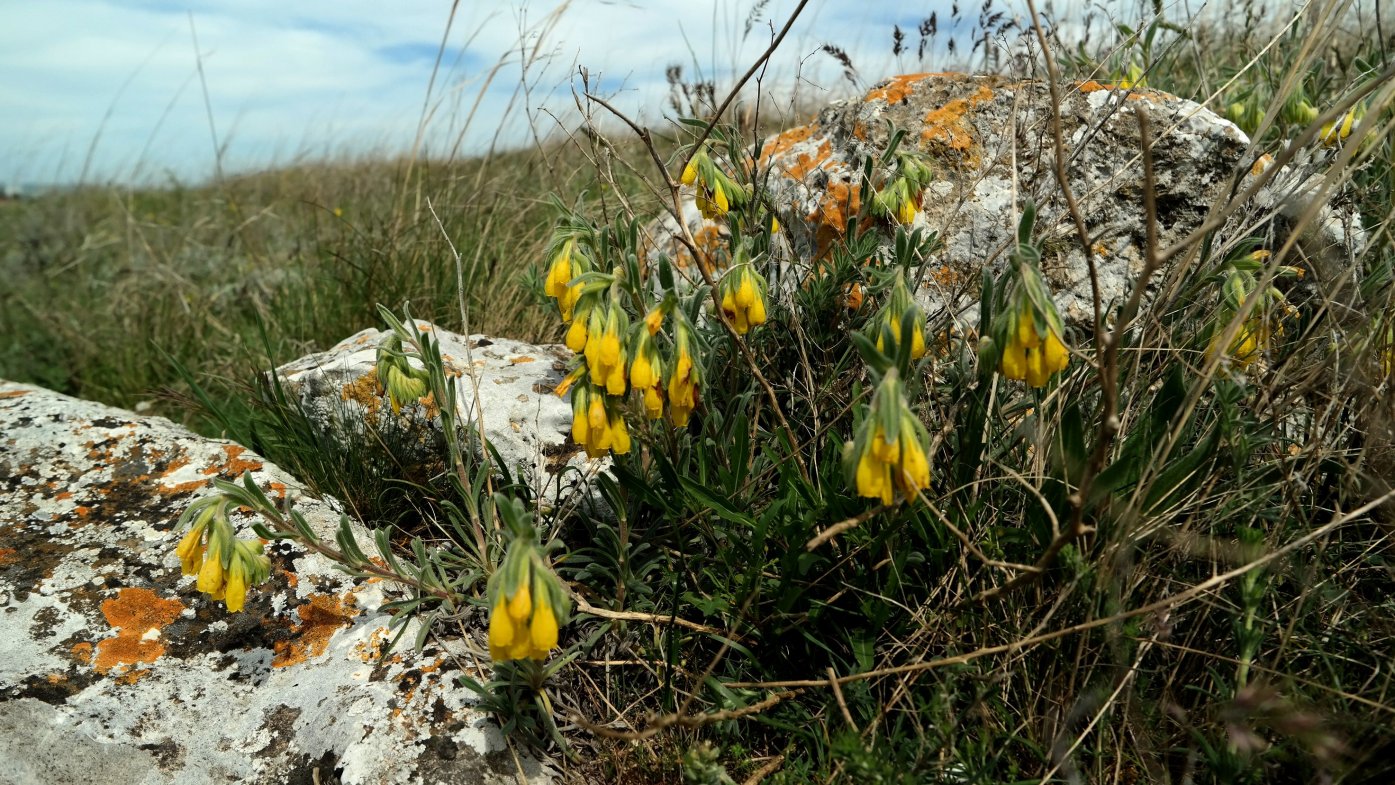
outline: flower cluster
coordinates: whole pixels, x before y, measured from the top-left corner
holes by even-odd
[[[857,431],[855,439],[845,448],[844,467],[859,496],[878,499],[884,504],[892,504],[897,489],[909,500],[929,486],[930,476],[926,447],[928,437],[923,425],[910,410],[896,370],[892,368],[886,372],[876,390],[866,415]]]
[[[1229,342],[1224,341],[1229,326],[1258,287],[1257,273],[1271,254],[1264,249],[1239,255],[1228,261],[1229,268],[1221,289],[1221,304],[1213,324],[1206,350],[1208,360],[1219,356],[1227,365],[1242,371],[1248,370],[1276,340],[1284,335],[1284,321],[1297,313],[1281,291],[1272,286],[1261,292],[1249,315],[1238,326]],[[1276,268],[1277,277],[1301,277],[1302,269],[1284,266]]]
[[[1007,378],[1026,382],[1033,387],[1044,387],[1051,376],[1067,367],[1069,362],[1069,353],[1060,337],[1062,330],[1059,316],[1049,299],[1046,309],[1037,309],[1030,297],[1020,296],[1016,306],[1005,313],[1006,338],[1000,363],[1000,371]]]
[[[926,355],[925,330],[925,320],[922,311],[912,298],[903,273],[898,273],[886,303],[871,321],[874,340],[877,349],[884,354],[895,355],[899,350],[908,314],[911,326],[909,351],[911,359],[918,360]]]
[[[999,370],[1006,378],[1024,382],[1033,387],[1044,387],[1053,375],[1065,369],[1069,363],[1069,353],[1063,339],[1064,325],[1031,254],[1023,257],[1019,252],[1017,284],[994,319],[991,332],[997,346],[1001,348]]]
[[[572,437],[593,458],[629,452],[632,445],[630,430],[640,412],[649,421],[667,416],[673,427],[684,428],[699,402],[702,380],[702,342],[694,325],[705,290],[696,289],[681,307],[667,259],[645,262],[634,226],[599,227],[575,217],[568,217],[554,235],[552,255],[543,283],[544,294],[555,299],[563,320],[570,322],[564,342],[580,359],[556,390],[559,396],[571,395],[573,416]],[[728,266],[717,284],[714,303],[740,336],[767,322],[768,284],[758,270],[759,260],[742,245],[733,252]],[[696,151],[684,172],[683,183],[697,186],[697,199],[709,218],[746,203],[750,194],[717,166],[704,148]],[[759,214],[760,230],[779,231],[774,216]],[[599,259],[618,262],[609,272],[602,271]],[[652,305],[656,293],[662,300]]]
[[[752,326],[757,326],[766,322],[766,284],[763,278],[752,269],[751,263],[745,262],[732,267],[719,283],[719,290],[723,312],[733,323],[738,334],[745,335]]]
[[[923,192],[931,180],[931,170],[919,154],[901,153],[896,156],[897,164],[894,177],[875,192],[871,207],[875,215],[891,218],[902,224],[911,224],[920,209]]]
[[[559,628],[566,623],[570,610],[570,602],[559,580],[549,567],[536,542],[536,537],[525,516],[519,515],[509,525],[512,537],[503,562],[488,582],[488,598],[490,609],[488,640],[491,659],[497,662],[526,659],[545,660],[551,650],[557,647]]]
[[[1343,115],[1323,125],[1318,136],[1324,144],[1330,147],[1336,146],[1346,141],[1353,129],[1354,124],[1365,117],[1367,110],[1367,104],[1363,101],[1350,109]]]
[[[575,246],[575,239],[565,236],[560,247],[554,256],[544,284],[544,290],[546,295],[556,300],[564,323],[572,323],[575,308],[582,294],[583,284],[577,280],[584,272],[584,257],[573,253]]]
[[[375,369],[380,388],[388,394],[390,405],[395,414],[400,413],[402,407],[423,398],[428,392],[429,375],[425,369],[412,366],[403,350],[401,338],[394,334],[377,349]]]
[[[228,501],[219,495],[194,503],[181,518],[180,526],[192,517],[195,522],[176,547],[182,573],[187,576],[197,576],[196,587],[214,600],[223,600],[231,613],[243,610],[248,587],[262,582],[269,576],[270,560],[262,553],[263,547],[259,540],[236,540],[233,528],[227,517]]]
[[[743,205],[750,199],[750,194],[746,188],[736,182],[714,163],[705,148],[698,148],[686,164],[680,178],[682,185],[696,187],[695,203],[704,218],[711,220],[723,217],[734,208]]]

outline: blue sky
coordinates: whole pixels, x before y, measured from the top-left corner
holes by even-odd
[[[545,136],[576,124],[572,93],[582,66],[617,105],[655,124],[663,120],[666,66],[677,63],[726,81],[765,47],[771,23],[780,26],[796,0],[766,2],[749,37],[741,37],[753,0],[500,0],[462,0],[447,34],[450,0],[400,0],[390,3],[355,0],[34,0],[9,4],[0,35],[0,183],[197,181],[213,174],[216,135],[226,170],[237,171],[301,159],[409,151],[419,133],[427,150],[478,153],[494,142],[511,147],[531,141],[530,124]],[[892,23],[911,28],[932,9],[945,18],[950,0],[813,0],[773,62],[766,83],[816,103],[847,91],[838,66],[816,50],[825,41],[849,51],[869,82],[901,70],[924,70],[914,61],[895,62],[889,52]],[[427,85],[444,35],[442,68],[428,100]]]

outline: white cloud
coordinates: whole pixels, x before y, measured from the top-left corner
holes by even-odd
[[[356,0],[46,0],[11,7],[0,31],[0,102],[7,120],[0,124],[0,182],[72,182],[81,175],[89,146],[94,149],[88,180],[174,176],[195,181],[212,174],[214,154],[189,22],[192,15],[214,123],[230,170],[264,165],[300,154],[408,150],[415,137],[431,72],[451,7],[450,0],[402,0],[389,4]],[[428,142],[432,150],[450,149],[477,100],[476,116],[461,152],[478,153],[496,137],[505,145],[527,144],[530,118],[544,133],[555,126],[547,110],[573,125],[577,65],[585,66],[616,105],[648,122],[659,122],[666,107],[665,67],[675,63],[726,86],[764,47],[797,0],[772,0],[746,37],[742,32],[752,0],[512,0],[496,3],[462,0],[451,28],[433,94]],[[913,26],[929,7],[947,9],[951,0],[814,0],[771,63],[765,86],[797,90],[814,103],[842,90],[839,65],[816,51],[825,40],[847,50],[869,82],[899,69],[889,54],[892,22]],[[531,94],[506,112],[522,77],[526,57]],[[487,92],[480,92],[495,65],[499,66]]]

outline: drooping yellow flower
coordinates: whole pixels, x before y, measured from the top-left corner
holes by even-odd
[[[908,225],[912,223],[918,211],[917,199],[908,198],[902,201],[898,209],[898,219],[901,224]]]
[[[238,612],[242,610],[245,604],[247,589],[247,581],[246,568],[242,559],[233,558],[228,571],[225,589],[225,601],[228,612]]]
[[[1260,356],[1269,343],[1273,333],[1266,319],[1262,316],[1256,315],[1249,318],[1241,325],[1229,345],[1222,351],[1221,342],[1224,332],[1224,327],[1219,328],[1209,342],[1206,353],[1209,360],[1219,354],[1242,370],[1248,369]]]
[[[1005,341],[998,370],[1008,379],[1023,381],[1034,387],[1045,387],[1052,375],[1065,369],[1069,362],[1069,353],[1059,334],[1061,327],[1052,305],[1046,319],[1047,328],[1044,334],[1040,332],[1031,299],[1023,292],[1017,296],[1017,302],[1003,315],[1008,321],[1007,327],[1002,333]]]
[[[203,539],[207,522],[201,521],[194,525],[191,529],[181,540],[176,549],[176,555],[180,558],[182,574],[186,576],[196,575],[200,573],[204,557]]]
[[[1330,147],[1339,145],[1349,137],[1353,129],[1355,122],[1364,118],[1366,111],[1365,101],[1353,107],[1343,115],[1323,125],[1318,136],[1324,144]]]
[[[574,240],[568,239],[555,256],[544,284],[544,293],[556,299],[561,312],[563,323],[572,322],[574,308],[581,293],[582,285],[570,283],[581,271],[580,266],[573,255]]]
[[[602,387],[611,395],[623,395],[626,388],[626,377],[625,372],[626,360],[623,344],[623,335],[627,320],[618,306],[610,305],[603,308],[599,307],[592,310],[588,318],[588,336],[584,351],[593,384]]]
[[[630,383],[635,389],[646,390],[656,385],[659,381],[658,354],[647,330],[640,330],[635,340],[635,345],[632,352],[633,358],[631,362],[629,377]]]
[[[902,327],[905,315],[911,313],[915,329],[911,336],[910,357],[919,361],[926,353],[924,314],[911,298],[904,276],[898,276],[886,304],[871,323],[875,332],[875,344],[878,350],[885,354],[894,355],[902,341]],[[891,340],[891,346],[887,345],[888,334]]]
[[[763,279],[751,269],[750,264],[743,264],[735,267],[727,273],[719,285],[722,296],[722,311],[733,323],[738,334],[745,335],[751,327],[762,324],[766,321],[765,286]]]
[[[697,167],[697,157],[695,154],[686,164],[681,175],[680,181],[683,185],[690,186],[696,182],[698,170]]]
[[[643,400],[646,416],[650,419],[657,419],[661,417],[663,413],[663,395],[660,389],[659,384],[645,389]]]
[[[206,554],[205,560],[198,574],[196,586],[199,591],[210,595],[219,594],[215,599],[220,599],[225,580],[225,573],[218,538],[211,538]]]
[[[686,323],[680,322],[677,332],[677,343],[673,369],[666,386],[669,402],[669,412],[672,425],[680,428],[686,426],[690,415],[697,405],[699,384],[698,369],[691,354],[691,338]]]
[[[501,565],[489,581],[489,592],[492,596],[488,637],[491,659],[497,662],[522,659],[545,660],[549,652],[558,646],[559,627],[568,612],[568,602],[559,581],[546,564],[534,541],[535,536],[530,526],[525,523],[517,530]]]
[[[893,504],[898,489],[908,500],[930,485],[930,472],[924,445],[926,437],[923,427],[910,410],[893,368],[878,386],[848,458],[855,461],[851,478],[857,493],[861,497],[877,499],[884,504]]]
[[[568,348],[574,352],[581,353],[587,345],[589,334],[588,328],[589,316],[589,314],[577,314],[571,324],[566,335],[565,342]]]
[[[584,448],[590,458],[601,458],[609,451],[622,455],[629,451],[631,444],[626,425],[622,415],[608,410],[605,393],[602,389],[589,385],[581,385],[572,392],[573,417],[571,434],[574,441]]]

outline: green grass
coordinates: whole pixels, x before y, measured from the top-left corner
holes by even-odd
[[[1218,306],[1214,277],[1226,264],[1199,243],[1193,264],[1165,273],[1187,297],[1155,306],[1131,333],[1119,382],[1119,431],[1097,460],[1089,451],[1103,432],[1104,371],[1075,360],[1048,397],[995,377],[971,344],[959,344],[906,386],[911,405],[933,434],[931,506],[911,502],[865,517],[872,505],[850,493],[839,462],[874,383],[850,334],[867,323],[840,310],[841,283],[865,274],[865,252],[838,254],[829,275],[779,306],[746,344],[776,392],[768,396],[734,343],[708,321],[706,406],[687,430],[635,425],[637,445],[605,490],[615,516],[549,513],[540,522],[566,545],[556,567],[577,594],[603,610],[640,613],[641,620],[580,619],[564,641],[578,658],[547,685],[559,724],[578,717],[628,731],[683,710],[686,719],[638,744],[576,732],[568,765],[577,779],[646,783],[739,781],[763,772],[763,783],[1116,782],[1386,782],[1392,774],[1395,638],[1395,509],[1370,503],[1390,491],[1395,470],[1395,420],[1379,355],[1389,346],[1395,154],[1391,107],[1372,105],[1378,132],[1359,157],[1332,170],[1373,239],[1360,259],[1362,314],[1334,316],[1320,292],[1294,287],[1295,314],[1251,374],[1202,376],[1195,361]],[[293,407],[255,387],[256,373],[378,323],[377,302],[462,330],[460,295],[473,331],[550,341],[562,334],[551,306],[537,302],[524,271],[546,260],[558,196],[605,232],[630,196],[644,219],[653,214],[643,149],[614,135],[620,166],[593,167],[597,139],[461,162],[356,161],[269,171],[199,188],[84,189],[0,208],[0,274],[14,285],[0,293],[0,375],[130,407],[153,398],[156,411],[251,440],[322,491],[346,496],[363,519],[433,537],[433,544],[487,573],[458,509],[484,520],[481,487],[403,470],[383,475],[393,451],[325,451]],[[1323,19],[1315,8],[1291,25],[1273,9],[1242,5],[1227,25],[1129,21],[1140,36],[1097,25],[1085,45],[1056,53],[1065,77],[1113,79],[1138,65],[1150,85],[1226,109],[1244,103],[1243,121],[1271,153],[1304,127],[1278,108],[1303,98],[1324,110],[1389,65],[1388,41],[1361,5]],[[1029,564],[1052,552],[1042,575],[997,596],[1010,573],[995,563]],[[1057,526],[1078,508],[1091,530],[1053,552]],[[860,523],[822,547],[805,547],[814,532],[855,517]],[[193,407],[180,365],[211,395],[211,408]],[[535,711],[508,698],[491,702],[505,720]],[[1087,466],[1099,471],[1088,499],[1072,502]],[[447,236],[462,255],[462,292]],[[805,469],[788,459],[792,435]],[[789,426],[772,417],[773,396]]]

